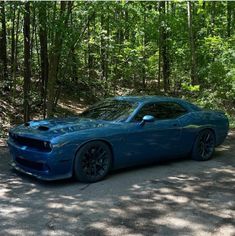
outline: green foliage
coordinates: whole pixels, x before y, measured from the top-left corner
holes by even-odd
[[[59,49],[60,53],[55,88],[58,97],[73,94],[76,98],[88,100],[96,100],[102,97],[124,93],[139,94],[171,94],[191,98],[200,105],[210,108],[227,110],[230,117],[234,117],[235,79],[235,32],[234,27],[235,3],[222,1],[218,2],[202,1],[192,2],[192,30],[195,42],[196,74],[199,83],[192,85],[191,70],[192,65],[187,14],[187,2],[175,1],[169,1],[165,3],[164,11],[160,12],[160,2],[131,2],[127,1],[111,2],[73,2],[71,12],[66,8],[65,14],[61,16],[60,2],[31,2],[31,58],[32,80],[30,96],[30,104],[33,108],[40,104],[42,83],[41,76],[41,68],[39,24],[39,9],[47,10],[42,22],[46,22],[48,55],[49,59],[55,50],[54,43],[56,33],[60,32],[62,43]],[[5,2],[7,38],[7,46],[9,81],[1,77],[0,88],[12,83],[9,95],[13,100],[23,97],[24,53],[24,36],[23,32],[24,12],[24,2]],[[167,59],[169,70],[169,88],[164,92],[163,65],[162,59],[163,55]],[[15,39],[15,57],[12,62],[12,43]],[[161,30],[164,30],[164,40],[161,42]],[[161,52],[163,43],[166,50]],[[13,73],[14,66],[14,62],[17,70]]]
[[[189,85],[185,83],[182,83],[182,89],[187,90],[185,91],[196,92],[200,91],[200,85]]]

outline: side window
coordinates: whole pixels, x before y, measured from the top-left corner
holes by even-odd
[[[177,103],[170,102],[167,102],[163,103],[158,103],[158,116],[157,114],[156,118],[161,119],[173,119],[178,117],[188,112],[187,111],[184,107],[183,107]]]
[[[156,119],[156,104],[148,104],[144,105],[141,109],[136,115],[134,118],[134,121],[137,122],[141,121],[144,116],[147,115],[151,115],[155,117]]]
[[[159,102],[157,103],[147,104],[143,107],[142,108],[136,116],[135,115],[134,121],[141,121],[144,115],[151,115],[155,117],[157,119],[173,119],[178,117],[186,113],[187,111],[186,109],[177,103],[171,102]]]

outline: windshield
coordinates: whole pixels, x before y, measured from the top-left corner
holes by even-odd
[[[82,116],[80,117],[86,118],[103,120],[110,121],[126,121],[127,119],[131,114],[134,110],[136,106],[136,103],[133,103],[126,101],[115,100],[107,99],[92,106],[79,115]]]

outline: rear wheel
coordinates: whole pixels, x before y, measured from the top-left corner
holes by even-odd
[[[200,161],[204,161],[209,160],[212,156],[214,152],[215,146],[215,136],[213,131],[208,129],[201,131],[198,135],[195,141],[192,152],[192,159]]]
[[[74,174],[76,179],[82,182],[96,182],[103,179],[106,176],[110,169],[112,160],[112,153],[109,146],[104,142],[100,141],[93,141],[86,144],[80,149],[79,150],[76,155],[74,165]]]

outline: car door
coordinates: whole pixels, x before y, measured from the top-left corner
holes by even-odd
[[[129,160],[137,164],[147,162],[164,159],[173,158],[177,157],[181,153],[179,147],[181,140],[181,135],[182,129],[178,117],[187,112],[187,110],[178,104],[170,102],[158,102],[154,103],[150,103],[146,104],[139,110],[134,118],[133,118],[131,127],[130,127],[126,141],[129,151]],[[144,115],[150,115],[155,117],[154,122],[147,122],[142,126],[139,125]]]

